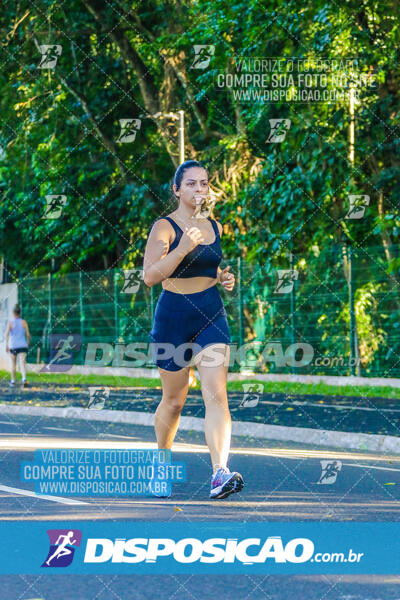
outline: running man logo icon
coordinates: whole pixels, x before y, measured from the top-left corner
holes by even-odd
[[[122,289],[122,293],[134,294],[139,290],[140,284],[143,279],[143,272],[139,268],[134,270],[128,270],[124,271],[124,275],[125,279],[124,284]]]
[[[342,467],[342,462],[338,460],[320,460],[322,471],[320,478],[316,484],[332,484],[336,482],[337,476]]]
[[[257,384],[242,384],[244,395],[242,400],[239,405],[239,408],[252,408],[257,406],[259,401],[260,396],[263,392],[263,383]]]
[[[41,54],[41,61],[37,68],[44,69],[54,69],[56,65],[58,58],[62,52],[62,45],[40,45],[39,50]]]
[[[349,219],[361,219],[364,215],[366,206],[368,206],[371,198],[367,195],[349,195],[349,200],[350,206],[348,211],[344,218]]]
[[[210,193],[203,197],[203,199],[200,203],[195,197],[196,205],[195,211],[193,217],[200,218],[204,219],[212,216],[216,202],[217,198],[215,194]]]
[[[81,349],[81,336],[78,334],[50,334],[50,360],[41,370],[41,372],[64,372],[70,369],[74,362],[75,353]]]
[[[279,143],[285,140],[287,132],[290,128],[291,124],[291,119],[269,119],[271,130],[269,135],[266,141],[268,143]]]
[[[294,283],[298,278],[298,270],[277,270],[278,280],[276,288],[274,291],[274,293],[284,294],[289,293],[293,290]]]
[[[193,62],[190,68],[193,69],[205,69],[209,65],[211,57],[214,56],[215,50],[215,45],[194,45],[193,48],[195,53],[195,57]]]
[[[44,562],[40,567],[68,567],[72,562],[76,547],[80,546],[82,538],[82,532],[79,530],[56,530],[47,530],[50,542],[50,546],[48,554]]]
[[[46,195],[46,202],[47,204],[43,218],[52,219],[56,219],[60,217],[62,213],[63,207],[65,206],[67,199],[67,195]]]
[[[119,122],[121,129],[119,136],[116,143],[129,143],[134,141],[136,137],[137,132],[141,126],[141,119],[129,118],[131,119],[119,119]]]
[[[106,387],[89,387],[89,393],[90,397],[89,398],[88,409],[93,409],[100,410],[104,408],[105,402],[109,398],[110,392],[110,388]]]

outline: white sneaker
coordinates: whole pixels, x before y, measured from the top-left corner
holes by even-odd
[[[210,499],[221,499],[226,497],[232,493],[238,492],[244,487],[244,482],[240,473],[236,472],[230,472],[229,469],[221,467],[216,472],[211,480]]]

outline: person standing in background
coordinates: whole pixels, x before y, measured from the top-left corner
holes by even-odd
[[[8,322],[5,334],[6,348],[6,352],[10,352],[11,356],[11,376],[10,385],[12,388],[15,384],[15,380],[17,357],[19,353],[20,356],[20,366],[22,377],[22,385],[24,388],[27,384],[26,379],[26,355],[31,339],[29,329],[26,320],[21,318],[21,311],[20,307],[17,303],[14,307],[13,312],[14,318]]]

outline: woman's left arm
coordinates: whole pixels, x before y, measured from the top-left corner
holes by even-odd
[[[23,326],[25,330],[27,338],[28,346],[29,348],[31,341],[31,337],[28,325],[26,320],[23,320]]]
[[[222,272],[221,268],[218,265],[217,272],[217,283],[221,283],[220,276]],[[219,231],[220,237],[221,238],[223,230],[222,226],[217,220],[216,222],[217,226]]]
[[[217,283],[219,283],[228,291],[232,291],[235,284],[235,278],[234,274],[229,272],[230,266],[226,266],[222,271],[218,266],[217,273]],[[217,220],[217,225],[219,229],[221,236],[222,232],[222,226]]]

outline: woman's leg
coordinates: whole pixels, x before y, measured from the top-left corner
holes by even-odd
[[[15,381],[16,371],[16,357],[14,354],[10,353],[11,363],[11,381]]]
[[[220,467],[226,467],[229,455],[231,438],[231,419],[228,402],[226,386],[230,348],[228,344],[218,343],[209,346],[200,351],[196,356],[195,361],[201,382],[202,395],[205,405],[205,435],[210,454],[214,472]]]
[[[185,403],[189,385],[189,367],[185,367],[177,371],[169,371],[159,368],[163,391],[161,401],[157,408],[155,415],[155,429],[158,446],[158,449],[171,449],[179,424],[181,411]]]
[[[22,376],[22,380],[25,381],[26,379],[26,352],[21,352],[20,354],[19,352],[20,360],[20,367]]]

